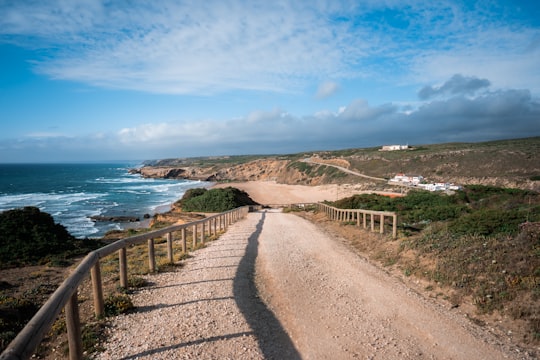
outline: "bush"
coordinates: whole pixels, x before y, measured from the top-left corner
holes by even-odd
[[[537,193],[525,190],[501,188],[479,185],[467,185],[464,190],[451,195],[437,192],[419,191],[411,191],[407,196],[396,198],[391,198],[375,194],[362,194],[337,201],[332,205],[339,208],[360,209],[397,212],[400,223],[406,226],[417,226],[413,224],[426,224],[436,222],[446,222],[448,231],[456,235],[481,235],[490,236],[500,234],[517,234],[519,224],[528,221],[540,221],[540,199]]]
[[[179,203],[183,211],[192,212],[222,212],[234,209],[238,207],[249,205],[257,205],[257,203],[252,200],[247,193],[236,188],[228,187],[226,188],[221,188],[208,190],[204,189],[191,189],[195,191],[186,193]]]
[[[5,211],[0,214],[0,263],[2,268],[12,266],[32,264],[37,264],[44,258],[60,254],[77,249],[77,240],[71,235],[68,232],[64,226],[55,223],[51,215],[41,211],[35,207],[24,207],[26,208]]]
[[[503,210],[491,209],[484,210],[482,209],[458,218],[449,226],[449,230],[455,234],[464,235],[482,235],[505,234],[518,234],[519,223],[520,224],[526,221],[526,215],[519,211],[513,210],[507,211]]]
[[[37,311],[39,307],[34,301],[26,298],[19,298],[0,295],[0,352],[4,350],[7,346]]]
[[[105,316],[115,316],[120,314],[124,314],[134,309],[134,306],[129,296],[125,294],[110,294],[105,300],[104,309],[105,307]]]

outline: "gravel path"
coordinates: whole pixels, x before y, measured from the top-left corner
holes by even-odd
[[[455,310],[446,309],[427,300],[348,250],[346,246],[330,238],[311,223],[294,215],[269,211],[249,214],[247,218],[232,225],[220,239],[193,253],[194,257],[186,261],[185,266],[176,272],[147,276],[153,285],[133,295],[133,302],[138,308],[138,312],[113,318],[106,348],[96,359],[407,359],[485,359],[526,358],[521,354],[509,352],[490,335],[470,323]]]

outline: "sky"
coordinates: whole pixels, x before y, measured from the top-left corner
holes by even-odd
[[[529,0],[417,0],[298,0],[292,1],[180,0],[141,1],[114,0],[0,0],[0,163],[33,162],[72,162],[157,159],[202,156],[256,154],[279,154],[403,144],[415,145],[450,142],[471,142],[540,136],[540,2]]]

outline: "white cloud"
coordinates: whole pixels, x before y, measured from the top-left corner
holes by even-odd
[[[396,83],[407,81],[419,84],[440,82],[456,73],[490,79],[498,87],[528,88],[540,92],[538,30],[519,23],[509,25],[504,22],[513,9],[509,8],[495,16],[493,10],[478,3],[471,9],[451,1],[364,1],[360,3],[344,1],[295,2],[279,1],[170,1],[125,3],[92,0],[78,1],[51,0],[46,2],[23,1],[0,5],[0,32],[4,40],[44,50],[47,56],[35,63],[39,71],[53,78],[78,81],[98,86],[163,93],[189,94],[208,94],[235,89],[286,92],[295,92],[330,78],[338,80],[356,78],[382,79]],[[337,88],[335,82],[322,83],[317,93],[318,99],[331,95]]]
[[[328,81],[321,84],[319,86],[316,93],[315,97],[318,99],[322,99],[327,98],[335,94],[339,89],[339,85],[335,82]]]
[[[37,62],[38,70],[57,79],[83,81],[94,85],[167,93],[211,93],[228,89],[291,91],[303,87],[304,78],[339,75],[356,54],[356,49],[361,40],[349,44],[344,38],[347,29],[342,26],[331,27],[327,20],[319,14],[316,6],[275,2],[181,2],[169,1],[143,5],[136,3],[120,8],[116,2],[102,4],[91,2],[72,7],[65,7],[63,2],[14,5],[8,9],[9,16],[0,23],[1,32],[19,37],[20,41],[30,41],[35,36],[50,49],[50,58]]]

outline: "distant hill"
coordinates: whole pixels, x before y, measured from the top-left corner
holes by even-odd
[[[478,184],[540,191],[540,137],[529,138],[472,143],[452,143],[410,146],[407,150],[379,151],[383,147],[350,149],[335,151],[322,151],[283,155],[260,155],[165,159],[146,162],[146,166],[133,171],[148,177],[196,179],[221,182],[230,181],[273,180],[279,183],[315,185],[333,183],[351,183],[362,184],[367,189],[388,189],[386,181],[376,180],[358,176],[340,170],[337,166],[372,177],[388,179],[399,173],[422,175],[426,179],[433,182],[452,182],[458,184]]]

